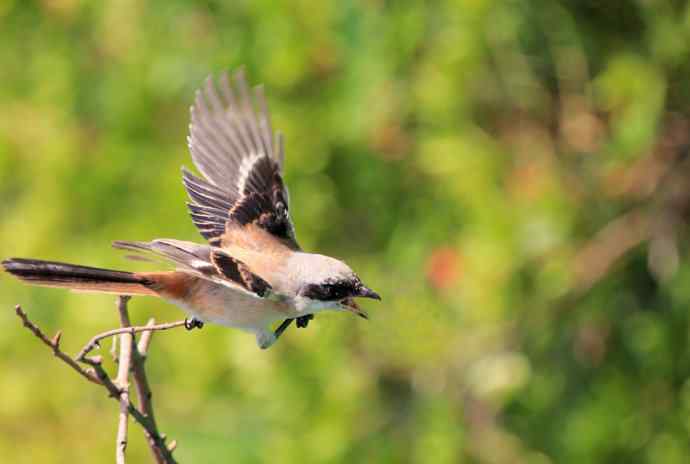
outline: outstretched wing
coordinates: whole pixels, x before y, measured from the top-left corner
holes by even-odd
[[[241,70],[234,75],[234,86],[230,83],[227,73],[222,74],[217,84],[209,76],[204,87],[198,91],[191,112],[190,134],[188,140],[192,159],[203,179],[183,168],[183,181],[190,199],[188,205],[192,219],[201,233],[214,246],[226,246],[237,244],[238,234],[244,243],[252,240],[256,227],[291,249],[299,249],[288,209],[288,193],[281,175],[284,153],[281,133],[273,134],[266,101],[261,87],[255,87],[253,97]]]

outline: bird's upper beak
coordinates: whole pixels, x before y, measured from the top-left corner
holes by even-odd
[[[380,295],[374,291],[365,286],[361,286],[358,291],[358,292],[356,296],[361,297],[375,299],[380,301],[381,299]]]

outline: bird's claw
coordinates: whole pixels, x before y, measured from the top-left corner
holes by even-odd
[[[190,318],[185,318],[184,325],[185,329],[190,330],[197,328],[202,329],[205,323],[196,317],[192,317]]]
[[[296,324],[298,328],[306,328],[308,325],[310,320],[314,319],[314,314],[310,314],[296,318]]]
[[[280,325],[274,332],[275,339],[273,341],[277,340],[292,322],[295,321],[298,328],[306,328],[310,320],[314,318],[313,314],[307,315],[295,318],[285,319]]]

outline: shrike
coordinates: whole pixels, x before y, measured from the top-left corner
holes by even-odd
[[[190,200],[187,204],[193,221],[208,244],[201,244],[171,239],[157,239],[150,242],[115,241],[113,247],[140,253],[139,259],[164,260],[176,266],[174,271],[154,272],[126,272],[33,259],[11,258],[2,262],[6,271],[30,284],[104,293],[156,296],[182,307],[190,316],[187,328],[200,327],[207,321],[255,333],[259,348],[269,348],[295,318],[299,327],[305,327],[314,314],[324,310],[346,311],[367,318],[353,299],[357,297],[380,299],[378,294],[364,285],[358,276],[343,262],[328,256],[303,252],[298,245],[289,213],[289,196],[282,177],[284,154],[282,134],[273,132],[262,86],[250,91],[243,72],[239,71],[233,76],[234,86],[225,72],[216,83],[210,76],[197,94],[191,109],[191,122],[188,143],[193,161],[203,178],[182,169],[183,182]],[[279,321],[284,321],[274,332],[270,326]]]

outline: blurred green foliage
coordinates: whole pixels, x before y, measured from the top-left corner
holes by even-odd
[[[515,0],[285,2],[0,0],[0,255],[37,257],[119,268],[142,268],[108,247],[112,240],[162,237],[201,240],[186,213],[179,168],[190,163],[185,144],[189,104],[206,75],[246,65],[250,81],[266,85],[275,125],[287,135],[287,173],[298,237],[304,248],[345,258],[384,299],[370,306],[370,323],[338,314],[319,315],[306,331],[290,330],[272,350],[259,351],[252,336],[210,325],[194,333],[174,332],[154,336],[149,366],[161,428],[180,443],[176,455],[181,462],[688,463],[690,459],[690,264],[688,260],[690,67],[690,6],[678,0],[640,0],[563,2]],[[18,302],[47,330],[64,329],[63,346],[73,353],[94,333],[117,325],[113,298],[26,287],[3,275],[0,284],[0,456],[5,463],[106,462],[114,455],[116,404],[58,363],[18,323],[11,308]],[[131,304],[135,321],[177,319],[177,308],[142,297]],[[134,463],[150,460],[143,438],[135,430],[128,449]]]

